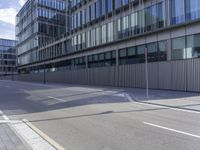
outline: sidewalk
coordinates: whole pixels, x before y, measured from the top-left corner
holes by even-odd
[[[147,100],[146,95],[146,90],[144,89],[128,89],[127,92],[129,97],[134,101],[152,104],[160,106],[164,106],[169,107],[182,109],[200,112],[200,93],[183,92],[179,91],[155,90],[149,90],[149,97]]]
[[[31,149],[27,147],[24,143],[16,134],[7,123],[0,123],[0,150],[24,150]]]

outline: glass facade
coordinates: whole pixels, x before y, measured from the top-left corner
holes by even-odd
[[[103,34],[98,34],[98,38],[96,35],[96,32],[92,31],[93,30],[90,26],[86,27],[89,31],[87,31],[87,33],[89,32],[91,37],[94,37],[96,41],[95,43],[89,39],[88,35],[87,42],[87,48],[119,40],[125,38],[130,37],[148,32],[154,31],[158,29],[164,28],[166,23],[166,4],[165,0],[162,1],[141,10],[136,11],[129,13],[126,15],[121,17],[117,17],[117,19],[112,19],[112,21],[111,22],[107,22],[94,27],[96,31],[99,28],[101,28],[101,33]],[[103,0],[101,1],[97,0],[92,3],[87,7],[83,9],[81,9],[72,13],[72,30],[74,30],[78,28],[77,23],[83,21],[83,19],[77,18],[77,14],[81,13],[82,14],[82,18],[86,18],[86,24],[91,21],[93,20],[98,18],[94,18],[98,16],[100,17],[108,13],[108,9],[110,11],[114,11],[113,8],[113,4],[117,5],[120,4],[120,7],[125,6],[129,4],[128,0],[113,1],[107,0],[109,1]],[[73,51],[77,51],[76,46],[77,42],[73,42],[72,41],[71,46],[73,49]],[[74,35],[73,39],[77,39],[78,34],[82,34],[84,33],[79,31],[77,32],[79,33]],[[85,41],[80,41],[82,46],[83,46]],[[86,11],[88,13],[83,13],[83,11],[85,12]],[[85,24],[81,23],[79,24],[83,25]],[[84,48],[80,47],[80,49]]]
[[[48,41],[52,40],[64,33],[66,32],[66,18],[65,14],[66,10],[66,5],[65,0],[28,0],[19,12],[16,17],[16,30],[17,48],[17,52],[19,57],[18,60],[18,64],[21,65],[30,63],[34,61],[38,58],[36,52],[30,52],[34,49],[45,44]]]
[[[12,40],[0,39],[0,75],[8,75],[13,73],[16,72],[16,48],[15,50],[16,41]]]
[[[84,50],[95,50],[97,47],[110,45],[139,36],[146,38],[142,35],[149,34],[159,34],[160,30],[178,25],[192,21],[198,21],[200,14],[200,0],[146,0],[142,5],[142,1],[134,0],[92,0],[88,1],[80,0],[66,0],[66,14],[63,14],[65,7],[64,0],[30,0],[27,2],[33,2],[32,7],[37,9],[29,19],[21,17],[17,18],[17,23],[22,23],[24,19],[25,25],[16,26],[20,36],[16,36],[20,42],[19,59],[19,65],[25,65],[32,62],[43,61],[46,59],[51,59],[74,53],[84,53]],[[198,35],[191,35],[187,37],[182,37],[160,41],[159,40],[149,43],[144,43],[131,47],[127,47],[120,49],[118,54],[119,56],[119,64],[125,64],[144,63],[144,48],[148,49],[148,62],[167,61],[167,56],[171,59],[175,60],[199,57],[199,52]],[[102,62],[110,55],[101,53],[87,58],[91,61],[88,63],[89,67],[104,66]],[[65,22],[67,22],[66,33],[60,42],[46,48],[40,48],[41,44],[43,47],[47,41],[65,32]],[[26,11],[22,10],[18,13],[22,16],[25,16]],[[36,18],[40,21],[31,23],[30,21]],[[26,28],[27,24],[30,24],[30,29]],[[77,63],[78,59],[73,63],[74,59],[71,64]],[[169,50],[171,58],[167,53]],[[34,49],[34,47],[39,47],[39,49]],[[31,49],[31,53],[26,52]],[[26,8],[30,7],[25,5]]]

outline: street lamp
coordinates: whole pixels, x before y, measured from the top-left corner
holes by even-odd
[[[44,62],[44,84],[46,84],[46,70],[45,59]]]

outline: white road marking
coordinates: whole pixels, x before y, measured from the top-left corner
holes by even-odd
[[[169,108],[172,110],[181,111],[191,113],[200,114],[200,112],[199,111],[195,111],[189,110],[178,108]]]
[[[147,125],[155,127],[166,130],[174,132],[181,134],[182,134],[196,138],[199,138],[200,140],[200,136],[198,135],[193,134],[178,130],[166,127],[154,124],[146,122],[142,122],[146,125]]]
[[[137,99],[135,96],[133,101],[132,97],[127,93],[124,93],[125,97],[127,97],[127,98],[130,102],[134,102],[138,100]]]
[[[67,102],[67,101],[62,99],[50,96],[48,96],[48,98],[56,100],[63,102]]]
[[[10,124],[15,123],[21,123],[23,121],[17,120],[0,120],[0,124],[7,123],[8,124],[12,123]]]

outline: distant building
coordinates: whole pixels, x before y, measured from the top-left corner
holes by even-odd
[[[16,51],[15,47],[16,45],[16,41],[12,40],[2,39],[0,39],[0,76],[3,75],[8,75],[15,74],[17,72],[16,65]]]
[[[22,8],[18,13],[16,17],[16,35],[17,45],[18,61],[18,65],[21,65],[36,61],[37,56],[38,58],[38,53],[36,52],[36,48],[40,46],[45,45],[48,41],[53,40],[66,32],[66,19],[65,15],[66,13],[65,0],[28,0]]]

